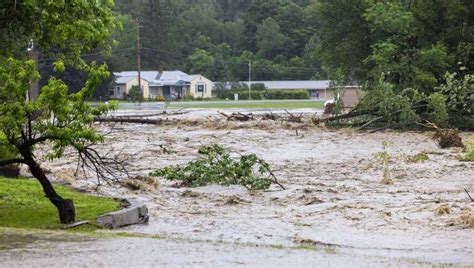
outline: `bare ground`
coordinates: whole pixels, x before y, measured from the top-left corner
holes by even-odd
[[[132,174],[145,175],[157,168],[184,163],[197,157],[197,149],[203,145],[217,143],[237,153],[256,153],[269,162],[279,179],[288,189],[282,191],[276,187],[264,192],[250,192],[239,186],[226,187],[213,185],[199,188],[175,188],[173,184],[163,180],[156,191],[130,191],[121,187],[100,187],[98,192],[113,196],[137,196],[149,205],[151,216],[149,225],[127,227],[127,232],[157,235],[172,238],[240,244],[293,247],[329,248],[339,254],[356,254],[360,256],[381,257],[463,265],[474,265],[474,203],[470,201],[463,188],[474,191],[474,162],[459,162],[458,157],[463,153],[458,149],[439,149],[426,133],[402,132],[367,133],[350,130],[330,130],[312,125],[309,121],[309,114],[304,124],[270,121],[228,122],[213,110],[204,110],[178,116],[169,116],[168,121],[158,126],[129,124],[101,125],[104,130],[113,127],[106,144],[101,147],[103,151],[119,152],[130,159]],[[374,160],[374,154],[381,152],[383,141],[388,141],[392,159],[389,165],[392,175],[393,184],[382,184],[382,165]],[[58,178],[66,179],[71,176],[75,159],[71,158],[59,162],[43,164]],[[427,153],[429,160],[416,163],[408,161],[409,157],[422,152]],[[76,186],[92,189],[91,182],[68,178]],[[465,139],[469,133],[462,133]]]

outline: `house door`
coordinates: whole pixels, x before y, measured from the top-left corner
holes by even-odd
[[[182,100],[180,99],[184,99],[183,92],[183,87],[177,87],[176,90],[177,99]]]
[[[119,99],[122,99],[123,97],[123,95],[120,87],[116,87],[115,93],[115,97]]]
[[[168,86],[167,86],[163,88],[163,94],[166,99],[169,100],[171,99],[171,88]]]

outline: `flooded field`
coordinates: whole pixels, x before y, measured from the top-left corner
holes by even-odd
[[[100,146],[103,152],[111,152],[129,159],[131,174],[146,175],[157,168],[185,163],[196,158],[198,147],[217,143],[236,153],[256,153],[267,161],[286,190],[273,187],[268,191],[251,192],[240,186],[227,187],[214,185],[196,188],[176,188],[175,184],[161,179],[157,190],[133,191],[117,186],[102,186],[97,191],[103,195],[120,197],[137,197],[148,204],[151,216],[149,224],[128,227],[121,231],[166,237],[158,242],[146,239],[128,238],[74,242],[92,251],[91,256],[100,260],[100,252],[127,250],[135,251],[135,244],[148,252],[157,252],[176,265],[200,264],[203,256],[213,256],[217,258],[214,264],[235,265],[239,264],[280,266],[294,263],[298,266],[310,266],[311,260],[343,267],[360,261],[361,266],[392,264],[396,266],[424,266],[432,264],[474,265],[474,203],[470,201],[464,189],[474,190],[474,163],[458,161],[461,149],[439,149],[426,133],[404,132],[389,132],[367,133],[344,129],[336,131],[313,125],[310,120],[313,111],[305,110],[305,122],[300,124],[267,120],[257,120],[246,122],[229,122],[215,110],[201,110],[181,115],[162,117],[167,120],[159,125],[123,124],[107,124],[99,126],[105,132],[112,128],[106,144]],[[67,181],[78,187],[94,191],[93,180],[73,177],[76,159],[71,157],[54,163],[44,162],[44,166],[52,172],[49,176]],[[382,182],[382,164],[375,159],[375,155],[383,150],[382,142],[388,142],[389,166],[392,181]],[[0,254],[1,259],[15,260],[11,250]],[[414,156],[421,153],[427,156],[427,160],[415,161]],[[64,256],[75,249],[67,247],[64,253],[50,253]],[[25,254],[25,260],[33,262],[35,254]],[[86,253],[79,250],[73,258],[80,259]],[[148,113],[128,110],[116,114]],[[188,254],[186,260],[179,259],[182,250]],[[148,257],[138,258],[147,264]],[[297,250],[298,247],[317,250]],[[275,262],[263,262],[267,257]]]

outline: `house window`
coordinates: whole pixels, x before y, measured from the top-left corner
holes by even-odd
[[[205,88],[205,85],[197,85],[197,90],[196,91],[197,93],[201,93],[204,92]]]
[[[109,91],[109,96],[114,96],[114,90],[112,89],[110,90]]]

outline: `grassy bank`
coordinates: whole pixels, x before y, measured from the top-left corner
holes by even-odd
[[[57,209],[45,196],[40,185],[36,180],[20,179],[8,179],[0,177],[0,227],[25,228],[54,229],[60,227]],[[55,185],[56,191],[64,198],[73,199],[76,210],[76,221],[88,220],[93,222],[98,215],[116,210],[121,207],[119,202],[109,198],[97,197],[77,192],[69,188],[59,185]]]
[[[306,100],[243,100],[239,101],[225,100],[204,100],[202,101],[172,101],[167,104],[164,102],[147,101],[140,103],[134,103],[126,101],[122,101],[118,102],[118,109],[134,109],[139,108],[143,109],[147,108],[152,109],[165,109],[166,104],[170,109],[193,108],[199,109],[200,108],[207,109],[205,108],[230,109],[303,109],[307,108],[314,109],[322,109],[324,106],[324,101]],[[88,102],[92,105],[98,105],[100,102]]]

